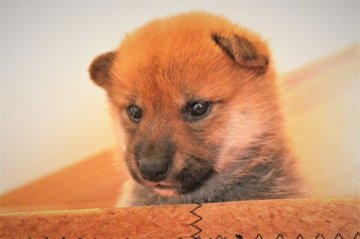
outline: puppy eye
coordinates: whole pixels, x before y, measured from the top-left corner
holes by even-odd
[[[139,122],[142,116],[142,112],[140,108],[134,105],[132,105],[127,108],[127,112],[130,119],[135,122]]]
[[[210,111],[211,107],[211,102],[205,101],[191,101],[190,103],[189,101],[185,107],[185,116],[187,120],[191,121],[198,120],[207,116]]]

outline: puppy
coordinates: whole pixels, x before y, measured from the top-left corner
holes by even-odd
[[[127,197],[120,199],[120,206],[127,206],[170,203],[195,203],[240,200],[298,197],[301,193],[300,184],[294,165],[294,160],[287,147],[283,132],[278,98],[276,90],[275,74],[268,46],[257,35],[230,22],[222,17],[204,13],[189,13],[152,21],[134,32],[126,36],[118,49],[99,56],[92,63],[89,70],[92,81],[106,90],[114,115],[118,130],[117,134],[121,135],[120,147],[125,147],[119,160],[124,160],[135,184],[124,183]]]

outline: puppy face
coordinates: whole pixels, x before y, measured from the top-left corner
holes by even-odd
[[[254,35],[229,23],[223,18],[198,13],[178,16],[152,22],[127,37],[117,51],[107,53],[95,59],[90,68],[91,78],[107,91],[115,116],[123,135],[122,143],[126,146],[124,157],[131,175],[139,183],[152,189],[163,196],[175,196],[195,192],[206,182],[217,174],[225,174],[231,169],[233,162],[237,160],[254,138],[263,133],[270,124],[275,124],[276,120],[273,113],[276,108],[276,100],[274,96],[272,73],[269,64],[269,56],[265,45]]]

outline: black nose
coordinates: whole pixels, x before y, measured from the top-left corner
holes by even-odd
[[[151,142],[144,140],[141,141],[136,145],[134,154],[135,158],[138,163],[139,170],[145,180],[156,182],[162,181],[167,177],[168,173],[171,169],[172,161],[175,154],[175,147],[172,141],[168,139],[160,139],[155,142]]]
[[[139,161],[139,168],[142,175],[145,179],[150,181],[157,182],[164,180],[166,178],[166,174],[168,170],[169,166],[169,160],[149,159],[144,159]]]

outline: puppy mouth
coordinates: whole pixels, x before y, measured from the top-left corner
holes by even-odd
[[[145,181],[143,184],[149,188],[151,188],[152,191],[161,196],[166,197],[173,197],[177,195],[178,195],[177,188],[175,185],[169,182],[164,181],[155,183],[156,182]]]
[[[177,188],[173,186],[171,186],[165,185],[159,184],[158,184],[153,187],[164,190],[173,190]]]
[[[214,173],[213,166],[213,160],[205,159],[197,157],[193,155],[188,155],[185,166],[181,170],[177,171],[172,171],[164,181],[154,182],[139,178],[140,177],[135,177],[140,184],[142,184],[152,190],[156,193],[162,196],[170,197],[188,194],[194,192],[200,188]],[[133,176],[137,176],[134,172]]]
[[[172,183],[164,182],[158,182],[156,183],[147,181],[146,183],[145,181],[145,185],[149,187],[158,189],[167,190],[175,190],[176,188]]]

